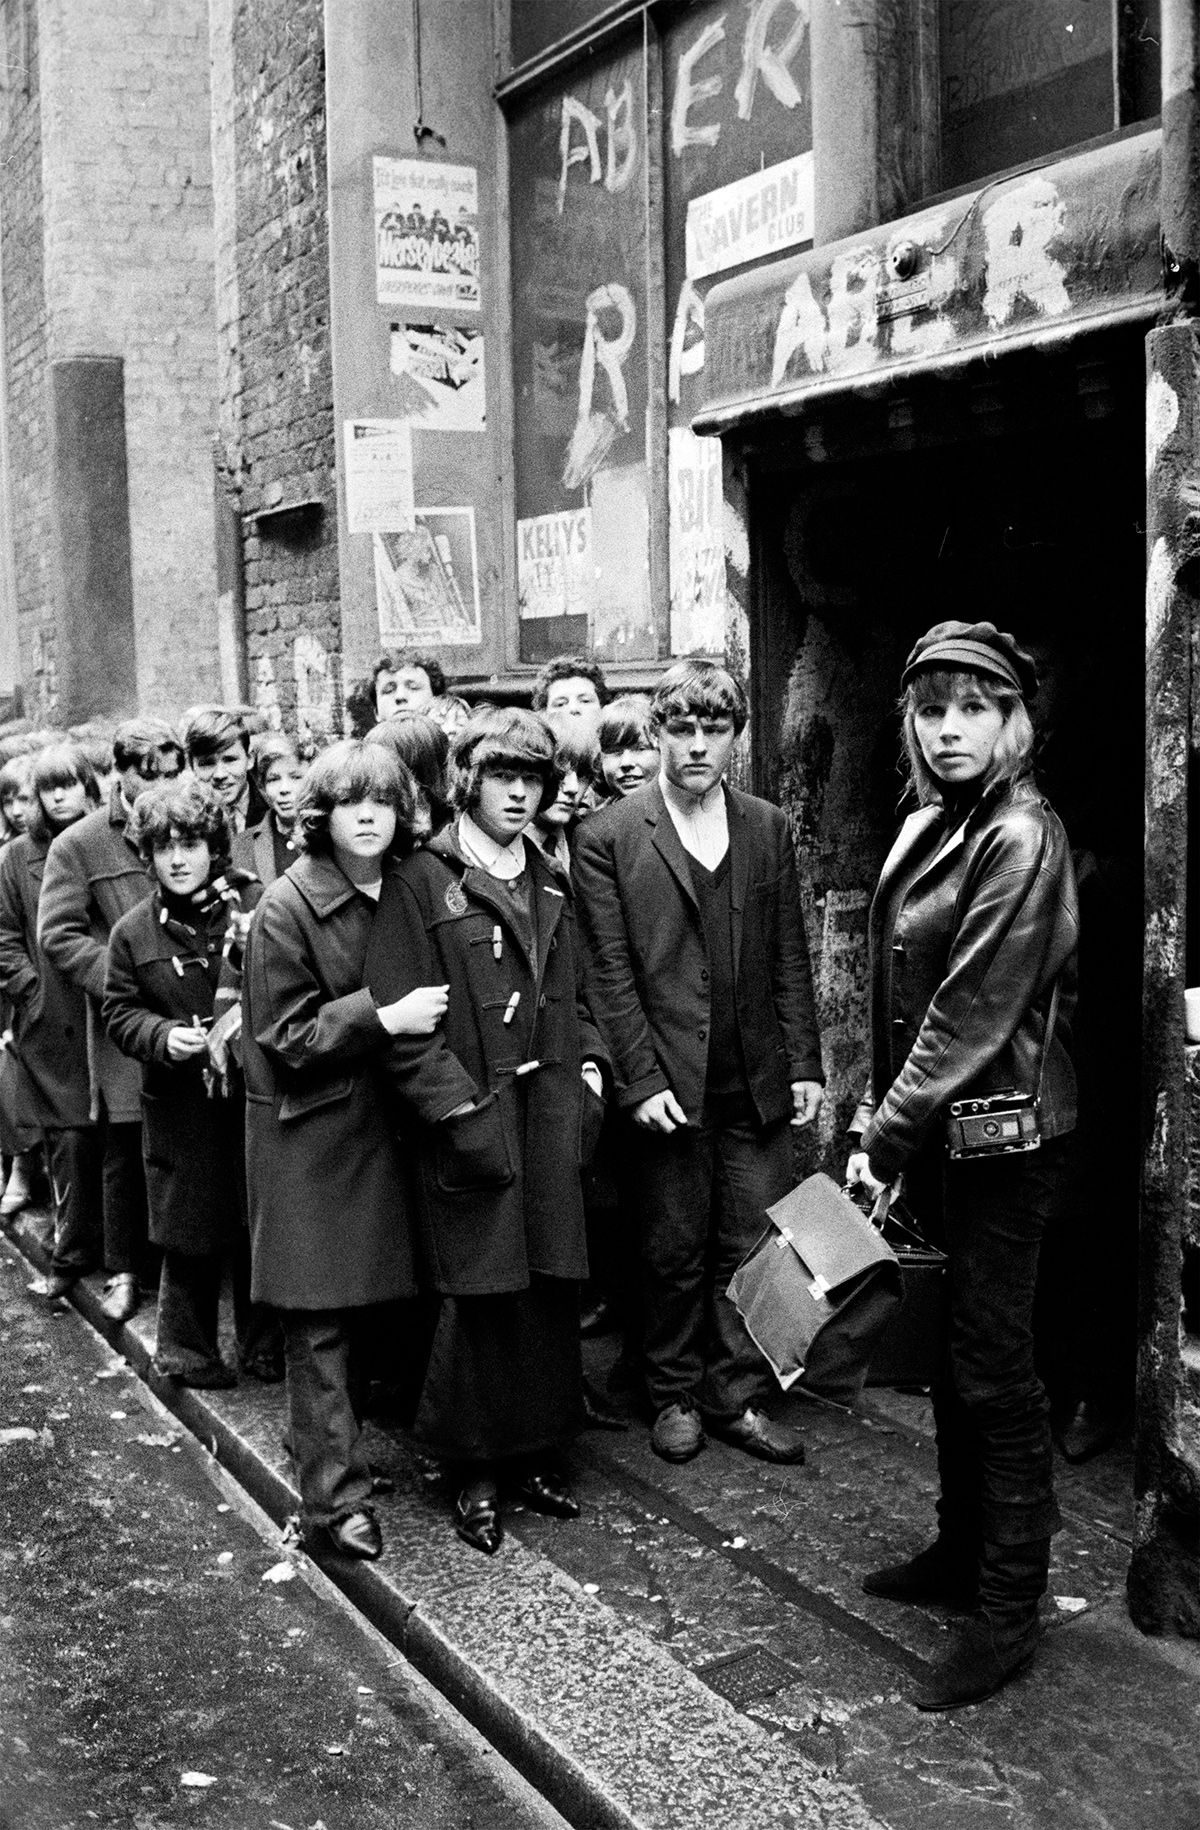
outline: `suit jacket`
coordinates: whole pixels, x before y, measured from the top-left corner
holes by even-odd
[[[705,1094],[711,1002],[707,949],[688,859],[656,781],[586,818],[577,832],[573,868],[585,953],[588,1002],[612,1058],[618,1105],[627,1109],[669,1087],[693,1124],[700,1119]],[[791,1082],[823,1079],[809,958],[790,834],[779,808],[727,786],[736,1016],[751,1095],[761,1125],[792,1114]]]

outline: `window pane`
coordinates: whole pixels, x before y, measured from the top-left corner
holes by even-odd
[[[571,647],[591,646],[606,660],[637,659],[656,654],[649,584],[650,497],[647,444],[648,359],[646,289],[646,92],[640,36],[636,46],[575,72],[573,80],[547,93],[513,123],[510,138],[519,615],[521,660],[534,663]]]
[[[947,187],[1002,170],[1108,132],[1115,126],[1111,0],[941,0],[942,180]]]

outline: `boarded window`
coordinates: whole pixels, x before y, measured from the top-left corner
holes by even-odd
[[[602,660],[648,659],[657,653],[649,586],[651,496],[647,445],[648,343],[646,266],[648,241],[646,84],[640,32],[636,43],[576,70],[513,117],[510,136],[518,573],[521,661],[535,663],[572,647],[591,646]]]
[[[1144,0],[1024,0],[941,0],[942,183],[949,187],[1004,170],[1106,134],[1125,122],[1147,118],[1157,111],[1157,5]]]
[[[664,34],[665,252],[669,467],[671,653],[723,650],[725,573],[720,441],[693,435],[689,425],[703,398],[704,300],[711,286],[727,273],[793,252],[811,241],[811,100],[807,0],[768,0],[740,9],[709,0],[681,15]]]

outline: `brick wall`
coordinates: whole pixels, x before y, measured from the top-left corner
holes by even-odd
[[[0,169],[3,173],[0,226],[3,235],[4,341],[0,371],[7,383],[7,422],[10,504],[20,668],[27,710],[38,722],[53,717],[56,709],[56,667],[50,580],[50,512],[46,458],[47,432],[44,387],[47,323],[42,237],[42,201],[37,12],[35,0],[11,0],[0,13],[9,85],[0,96]]]
[[[214,0],[212,16],[221,378],[221,477],[244,517],[246,634],[252,696],[274,723],[340,730],[342,711],[336,529],[335,436],[330,362],[323,14],[321,0],[289,0],[287,7],[263,7],[254,0]],[[317,501],[324,511],[284,526],[252,520],[259,510],[302,500]]]
[[[116,355],[123,357],[138,698],[142,708],[176,709],[219,692],[212,481],[216,394],[207,0],[39,0],[42,51],[40,73],[44,240],[49,356]]]

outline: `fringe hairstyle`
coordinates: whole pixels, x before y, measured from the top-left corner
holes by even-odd
[[[910,682],[899,702],[902,724],[902,739],[909,786],[922,807],[941,800],[943,785],[925,762],[915,730],[915,713],[922,704],[952,699],[958,690],[976,690],[983,699],[1002,713],[1004,722],[984,778],[985,787],[1016,780],[1030,771],[1036,734],[1023,698],[1015,689],[993,676],[971,670],[946,670],[933,668],[918,673]]]
[[[471,812],[479,803],[481,778],[486,771],[520,770],[541,775],[543,787],[538,813],[554,802],[562,779],[556,757],[558,746],[554,730],[541,714],[515,707],[493,707],[477,710],[455,744],[453,752],[455,775],[451,790],[452,801],[460,811]]]
[[[187,842],[206,841],[214,865],[223,866],[230,854],[231,837],[227,813],[223,804],[208,786],[191,777],[179,781],[171,780],[149,789],[138,795],[134,804],[130,835],[145,863],[151,865],[156,852],[167,849],[175,836]]]
[[[388,852],[401,857],[412,849],[417,823],[417,790],[410,770],[390,746],[349,738],[330,747],[315,758],[300,794],[293,835],[302,848],[314,856],[329,856],[332,849],[329,833],[330,814],[337,805],[352,805],[368,800],[392,808],[396,815],[396,833]]]
[[[652,731],[656,732],[671,719],[679,717],[704,718],[732,717],[735,734],[740,735],[748,721],[748,702],[743,684],[727,670],[708,661],[682,660],[672,665],[659,680],[651,704],[650,718]]]
[[[56,787],[79,783],[83,785],[90,807],[100,805],[101,793],[96,774],[84,747],[80,743],[70,742],[51,745],[40,751],[34,759],[29,782],[31,804],[27,820],[27,831],[40,842],[48,842],[60,829],[47,817],[40,795]]]

